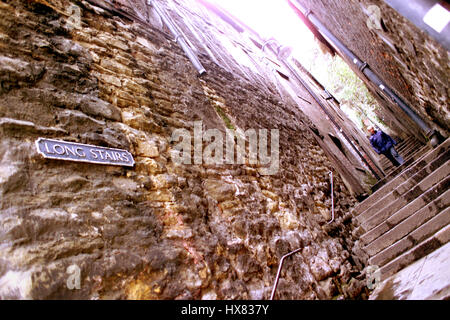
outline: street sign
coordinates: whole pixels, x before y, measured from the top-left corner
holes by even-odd
[[[42,138],[43,137],[37,139],[35,143],[38,152],[45,158],[71,161],[84,162],[109,165],[126,166],[133,167],[135,163],[132,154],[125,150],[121,149],[109,148],[92,145]]]

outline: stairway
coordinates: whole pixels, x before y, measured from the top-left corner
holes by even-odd
[[[411,160],[415,161],[416,160],[428,150],[431,148],[428,145],[424,146],[421,142],[414,137],[411,136],[406,139],[398,143],[395,147],[398,153],[402,156],[405,161]],[[383,171],[389,176],[396,168],[385,156],[381,156],[380,160],[380,164]]]
[[[382,163],[385,163],[383,169],[386,174],[384,178],[377,182],[372,188],[372,192],[374,192],[381,188],[384,185],[396,177],[403,171],[411,166],[416,163],[416,161],[422,158],[422,156],[431,150],[431,147],[428,145],[423,146],[420,142],[416,142],[413,144],[414,148],[412,149],[406,149],[402,148],[399,153],[404,159],[404,164],[398,167],[394,167],[387,158],[383,159]],[[406,153],[407,150],[410,150],[410,152]],[[386,164],[387,161],[390,164]]]
[[[450,240],[450,187],[450,138],[434,149],[423,148],[413,153],[402,166],[395,169],[386,177],[375,186],[375,192],[352,210],[353,219],[358,227],[355,233],[360,234],[359,245],[368,257],[368,264],[380,267],[382,281],[395,274],[406,267],[444,245]],[[450,287],[450,278],[447,283]]]

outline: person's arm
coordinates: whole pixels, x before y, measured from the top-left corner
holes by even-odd
[[[374,149],[377,154],[380,154],[381,152],[378,148],[374,143],[373,139],[370,139],[370,143],[373,149]]]
[[[393,139],[390,137],[392,141],[393,145],[397,145],[397,142]]]
[[[397,142],[393,139],[392,138],[392,137],[387,134],[383,132],[381,133],[386,137],[387,141],[390,141],[393,145],[397,145]]]

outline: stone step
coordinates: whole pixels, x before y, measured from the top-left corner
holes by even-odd
[[[447,161],[450,159],[450,149],[443,154],[440,155],[436,158],[430,163],[417,172],[422,166],[418,167],[414,167],[409,170],[397,178],[396,177],[396,182],[389,185],[390,187],[386,188],[381,192],[373,195],[372,203],[370,207],[369,207],[356,218],[356,221],[361,221],[365,219],[371,213],[369,212],[375,213],[370,210],[377,210],[375,206],[384,207],[389,198],[393,199],[395,193],[396,194],[401,195],[412,189],[416,185],[426,177],[443,165]],[[414,176],[412,174],[415,172]]]
[[[450,208],[447,207],[434,217],[406,236],[394,243],[375,255],[369,257],[369,263],[373,265],[383,266],[400,255],[407,250],[417,245],[424,239],[445,228],[450,222]]]
[[[415,152],[416,152],[421,149],[424,145],[417,141],[413,141],[406,143],[402,143],[396,146],[395,147],[398,153],[404,157],[406,157]],[[391,162],[385,157],[383,157],[381,161],[382,164],[391,164]]]
[[[391,276],[402,269],[411,264],[415,261],[425,256],[449,242],[450,238],[450,225],[446,226],[425,240],[421,240],[424,235],[429,233],[425,231],[427,223],[420,228],[413,232],[416,234],[411,234],[411,237],[415,237],[414,241],[421,242],[409,249],[405,246],[407,251],[395,258],[395,259],[380,267],[381,277],[381,281]],[[373,265],[377,265],[375,257],[368,261]],[[442,215],[440,215],[429,221],[430,222]],[[448,208],[446,213],[448,216]]]
[[[412,180],[406,180],[406,188],[401,185],[392,192],[388,194],[364,212],[359,215],[356,220],[366,232],[372,229],[390,216],[434,186],[438,189],[446,190],[448,187],[450,177],[448,177],[450,173],[450,159],[446,163],[434,171],[417,184],[411,184]]]
[[[407,145],[403,146],[400,148],[396,148],[397,152],[405,159],[407,158],[416,152],[420,150],[423,146],[421,144],[418,148],[418,145],[414,144],[410,144],[412,145]],[[392,165],[390,161],[386,158],[384,159],[383,159],[386,164],[390,164]]]
[[[405,194],[415,186],[433,173],[439,169],[444,170],[442,167],[448,166],[450,159],[450,149],[446,153],[442,154],[436,158],[429,164],[406,181],[398,186],[395,190],[400,194]]]
[[[376,288],[370,295],[369,300],[450,300],[450,270],[449,266],[450,256],[450,243],[447,243],[403,269],[393,275],[385,280],[377,284]]]
[[[416,137],[409,137],[404,140],[402,141],[396,141],[398,142],[396,147],[401,147],[406,145],[410,145],[410,144],[418,142],[416,141],[418,140],[414,138]]]
[[[404,171],[398,176],[394,179],[385,184],[368,198],[363,201],[356,206],[352,211],[352,215],[355,217],[370,207],[371,205],[379,200],[387,194],[393,190],[399,185],[408,179],[422,169],[436,157],[441,154],[448,151],[448,147],[450,143],[450,139],[447,139],[444,143],[429,152],[422,158]]]
[[[412,144],[414,144],[414,141],[407,141],[399,143],[394,147],[398,150],[402,150],[407,147],[411,145]]]
[[[422,148],[416,153],[412,156],[406,159],[405,160],[404,164],[398,167],[394,167],[391,171],[387,172],[385,177],[376,183],[372,188],[372,192],[375,192],[384,185],[390,181],[396,176],[399,174],[411,165],[414,165],[415,162],[419,160],[429,152],[430,152],[430,148],[429,146],[425,146]],[[448,143],[447,146],[448,148]]]
[[[374,192],[383,185],[393,179],[399,174],[407,168],[412,165],[413,165],[416,160],[420,158],[430,150],[430,148],[426,146],[416,152],[403,157],[404,159],[404,164],[398,167],[396,167],[391,164],[391,166],[384,171],[385,173],[385,177],[372,187],[372,191]]]
[[[406,145],[401,149],[399,151],[403,153],[405,156],[411,153],[411,154],[416,152],[421,149],[424,145],[418,142],[414,143],[413,143]]]
[[[417,150],[413,152],[409,152],[401,153],[401,154],[406,163],[407,162],[414,161],[418,159],[431,149],[427,146],[420,146],[420,147],[416,149]],[[401,167],[396,167],[391,164],[390,169],[386,170],[385,171],[388,176],[398,168],[400,168]]]
[[[448,189],[450,185],[450,177],[447,171],[444,179],[438,174],[440,170],[436,170],[436,176],[431,175],[425,179],[417,186],[394,202],[390,204],[385,208],[379,211],[369,219],[361,223],[362,229],[366,232],[371,230],[400,210],[411,202],[412,202],[419,197],[418,204],[424,206],[431,200],[429,197],[437,198],[440,194]],[[426,195],[422,196],[424,192]]]
[[[402,238],[406,236],[444,210],[450,205],[450,190],[447,190],[436,199],[422,207],[422,201],[426,201],[429,199],[417,199],[389,218],[381,224],[364,235],[360,239],[361,243],[366,244],[365,251],[371,256],[375,255]],[[418,206],[419,210],[415,210]]]

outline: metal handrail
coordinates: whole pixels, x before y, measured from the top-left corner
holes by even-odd
[[[281,271],[285,258],[286,258],[300,251],[303,248],[299,248],[285,255],[281,258],[277,273],[275,281],[270,298],[270,300],[273,300],[278,284]]]
[[[334,220],[334,199],[333,182],[333,173],[331,170],[329,174],[330,174],[331,190],[331,195],[332,211],[332,217],[331,221],[328,222],[328,224],[332,223]]]

